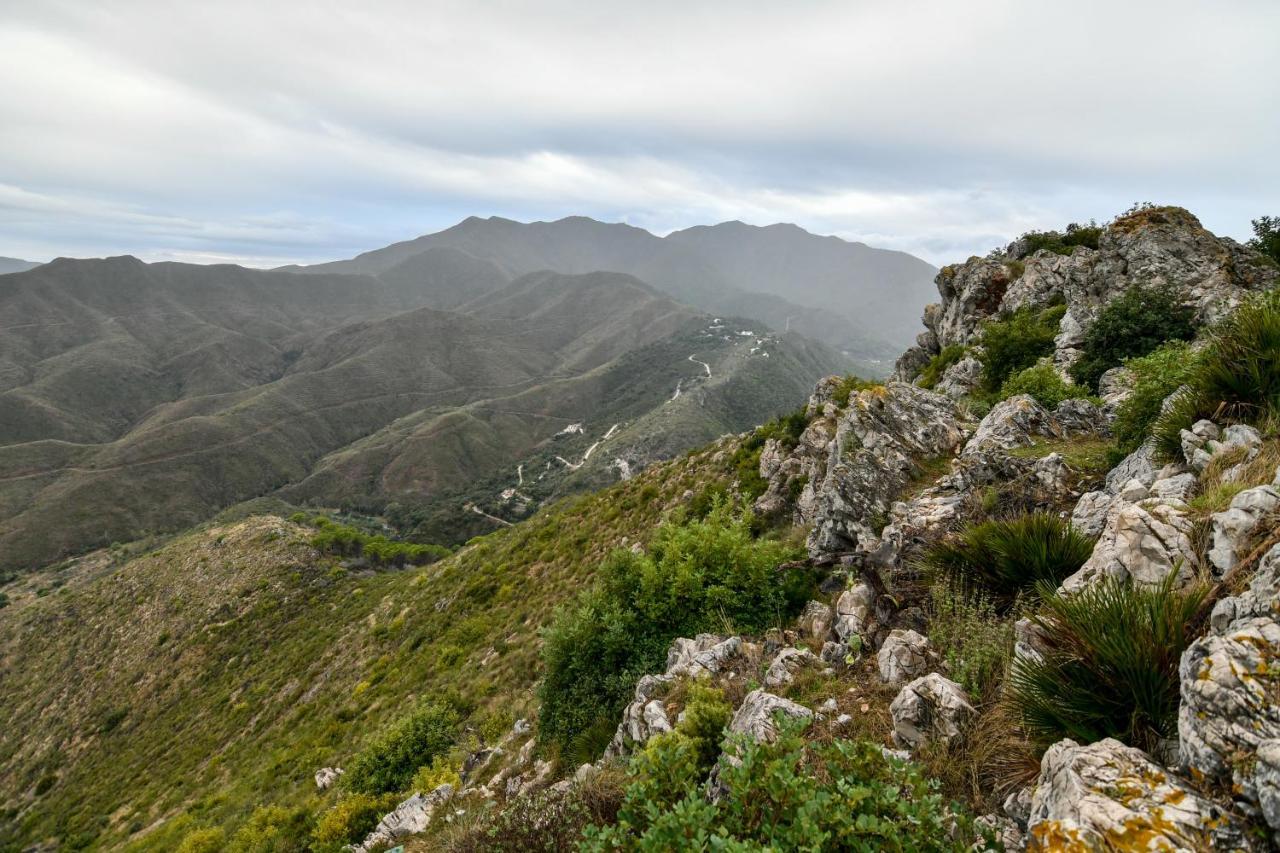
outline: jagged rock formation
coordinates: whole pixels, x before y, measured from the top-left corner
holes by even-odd
[[[931,673],[905,685],[889,707],[893,722],[893,739],[901,748],[914,749],[927,742],[935,740],[949,741],[960,736],[965,723],[976,714],[962,686],[937,673]]]
[[[445,784],[426,794],[416,793],[398,805],[396,809],[384,816],[361,844],[354,847],[355,853],[364,853],[381,847],[401,838],[423,832],[430,823],[436,810],[449,801],[454,795],[453,785]]]
[[[1199,320],[1210,322],[1222,317],[1238,304],[1248,292],[1263,289],[1276,279],[1276,270],[1251,251],[1232,240],[1212,235],[1188,212],[1179,208],[1142,209],[1118,218],[1101,232],[1097,250],[1079,246],[1067,257],[1044,249],[1029,255],[1025,241],[1016,241],[1001,252],[943,268],[935,280],[942,302],[925,308],[923,333],[898,362],[895,377],[910,382],[929,359],[947,345],[975,343],[983,321],[1003,311],[1028,306],[1043,307],[1058,299],[1068,306],[1055,341],[1054,364],[1063,369],[1078,359],[1084,335],[1102,307],[1132,284],[1161,284],[1170,286],[1186,304],[1194,308]]]

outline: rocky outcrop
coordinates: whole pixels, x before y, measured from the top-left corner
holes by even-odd
[[[901,383],[891,383],[885,386],[862,391],[851,397],[848,406],[835,421],[835,433],[826,450],[826,457],[820,470],[815,469],[799,501],[802,518],[811,528],[808,544],[812,556],[853,551],[862,543],[875,541],[893,502],[919,469],[917,461],[953,453],[964,437],[952,401],[938,394]]]
[[[1109,516],[1092,554],[1081,569],[1063,582],[1062,590],[1069,593],[1078,591],[1103,578],[1129,579],[1147,585],[1157,585],[1173,572],[1178,574],[1180,584],[1191,582],[1200,563],[1193,542],[1193,522],[1181,503],[1163,503],[1157,500],[1145,500],[1139,503],[1122,505]]]
[[[959,400],[973,392],[981,384],[982,364],[978,359],[971,355],[966,356],[948,367],[943,373],[933,390],[954,400]]]
[[[891,704],[890,711],[893,722],[893,740],[900,747],[913,750],[925,742],[939,740],[946,742],[960,736],[964,726],[976,713],[960,685],[937,673],[932,673],[915,680],[903,687]]]
[[[382,847],[396,840],[425,831],[437,809],[453,797],[454,791],[453,786],[444,784],[427,794],[416,793],[398,805],[396,809],[384,816],[374,829],[361,844],[353,848],[356,853],[361,853]]]
[[[811,600],[806,605],[798,619],[796,625],[802,636],[822,641],[829,636],[832,628],[834,615],[832,607],[822,602]]]
[[[720,673],[727,663],[743,652],[743,641],[737,636],[725,638],[710,634],[699,634],[695,639],[677,638],[669,648],[665,673],[644,675],[637,683],[632,701],[626,707],[614,736],[605,753],[606,757],[626,756],[637,745],[642,745],[655,735],[673,729],[672,723],[668,718],[665,705],[658,697],[666,691],[668,685],[678,678],[714,675]]]
[[[1191,772],[1210,779],[1229,780],[1240,801],[1250,810],[1261,814],[1273,831],[1280,832],[1280,794],[1276,785],[1280,772],[1280,644],[1280,545],[1276,545],[1263,557],[1247,590],[1239,596],[1224,599],[1215,606],[1207,635],[1194,641],[1183,655],[1180,664],[1179,748],[1182,765]]]
[[[1252,849],[1242,827],[1233,817],[1197,793],[1195,789],[1151,761],[1144,753],[1111,738],[1086,746],[1067,739],[1050,746],[1043,757],[1028,822],[1029,850],[1044,851],[1079,850],[1168,850],[1187,851]]]
[[[942,301],[924,310],[925,331],[897,364],[895,378],[911,381],[934,354],[950,344],[971,344],[978,340],[982,322],[995,315],[1022,307],[1042,308],[1059,301],[1067,306],[1055,342],[1054,363],[1064,369],[1078,358],[1084,337],[1103,306],[1134,284],[1168,286],[1205,324],[1224,317],[1250,293],[1264,289],[1276,280],[1278,271],[1254,251],[1227,238],[1219,238],[1204,229],[1195,217],[1180,208],[1162,207],[1135,211],[1119,217],[1102,231],[1096,250],[1081,246],[1065,257],[1043,249],[1028,256],[1026,243],[1018,240],[1001,253],[942,268],[935,280]]]

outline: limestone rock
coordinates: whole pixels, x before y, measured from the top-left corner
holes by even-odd
[[[808,543],[811,556],[848,552],[878,539],[879,528],[904,485],[919,472],[917,460],[953,453],[964,437],[953,402],[942,395],[899,382],[858,392],[835,421],[835,434],[827,445],[824,459],[815,462],[813,472],[797,504],[799,520],[812,527]]]
[[[1136,504],[1128,504],[1110,514],[1092,554],[1080,570],[1064,581],[1061,588],[1067,592],[1075,592],[1103,577],[1129,578],[1141,584],[1156,585],[1173,572],[1178,572],[1181,583],[1190,582],[1198,565],[1198,558],[1192,542],[1193,528],[1191,520],[1182,506],[1149,500]]]
[[[912,750],[928,741],[936,740],[949,741],[961,734],[963,725],[976,713],[961,686],[936,672],[913,680],[903,687],[891,704],[890,711],[893,722],[893,739],[898,746]]]
[[[833,611],[831,607],[823,602],[810,600],[805,606],[797,621],[797,627],[803,636],[809,637],[819,640],[825,640],[830,634],[833,622]]]
[[[724,638],[709,634],[699,634],[695,639],[677,638],[669,649],[665,673],[667,677],[694,676],[701,674],[718,674],[726,661],[740,653],[742,645],[741,637]]]
[[[735,713],[728,728],[730,734],[744,734],[755,740],[769,742],[778,736],[775,715],[798,719],[811,719],[813,715],[809,709],[790,700],[777,696],[760,688],[747,694],[742,703]]]
[[[314,775],[314,779],[317,789],[322,791],[327,789],[333,785],[344,772],[342,768],[326,767],[317,771]]]
[[[897,685],[923,675],[929,666],[933,655],[928,639],[913,630],[894,629],[885,640],[876,656],[880,677],[883,682],[893,685]]]
[[[435,811],[452,797],[454,792],[453,786],[444,784],[425,795],[417,793],[402,802],[391,812],[384,816],[374,829],[355,850],[362,853],[404,837],[420,833],[426,830]]]
[[[1250,808],[1260,809],[1272,830],[1280,832],[1280,811],[1276,807],[1276,741],[1280,739],[1280,693],[1277,689],[1276,661],[1280,659],[1280,544],[1266,553],[1246,593],[1219,602],[1210,618],[1210,632],[1192,643],[1183,654],[1179,668],[1181,701],[1178,718],[1180,763],[1190,771],[1212,779],[1230,780],[1239,798]]]
[[[975,827],[980,833],[984,831],[990,834],[1001,846],[1005,851],[1014,851],[1023,849],[1025,845],[1025,838],[1023,830],[1011,819],[1003,815],[992,813],[975,818]]]
[[[1213,514],[1213,543],[1209,555],[1209,560],[1218,575],[1222,575],[1234,568],[1240,548],[1247,543],[1252,535],[1265,520],[1272,518],[1280,507],[1280,490],[1270,485],[1264,485],[1242,491],[1235,495],[1226,511]]]
[[[965,357],[951,365],[943,373],[934,390],[954,400],[958,400],[970,394],[981,384],[982,365],[980,361],[971,355]]]
[[[791,647],[782,649],[774,659],[765,674],[764,683],[766,687],[778,687],[791,683],[797,671],[806,666],[820,664],[820,659],[808,649]]]
[[[847,642],[851,636],[865,634],[872,623],[875,611],[876,593],[872,586],[864,581],[859,581],[842,593],[837,600],[835,608],[836,612],[835,631],[840,640]]]
[[[1198,794],[1191,786],[1152,762],[1144,753],[1110,738],[1085,747],[1067,739],[1052,745],[1044,754],[1028,823],[1029,849],[1042,851],[1124,849],[1195,851],[1214,849],[1251,849],[1238,821]]]
[[[1019,394],[997,403],[982,420],[962,451],[962,457],[984,450],[1008,450],[1033,444],[1036,438],[1052,433],[1051,415],[1028,394]]]

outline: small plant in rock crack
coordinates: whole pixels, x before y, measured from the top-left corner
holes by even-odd
[[[1173,572],[1155,587],[1134,585],[1131,581],[1107,578],[1071,595],[1059,595],[1046,585],[1041,588],[1043,612],[1033,619],[1044,634],[1047,647],[1042,660],[1021,657],[1014,662],[1009,679],[1010,695],[1028,733],[1042,748],[1068,736],[1085,744],[1110,737],[1149,751],[1175,733],[1179,694],[1178,664],[1182,653],[1194,638],[1192,623],[1208,591],[1202,584],[1180,592],[1176,586],[1178,572]]]

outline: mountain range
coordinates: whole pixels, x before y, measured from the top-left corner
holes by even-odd
[[[385,515],[416,540],[455,544],[520,518],[558,495],[627,478],[647,465],[796,406],[819,376],[849,370],[853,350],[866,357],[883,345],[849,330],[835,311],[817,312],[755,288],[786,286],[807,301],[837,289],[839,258],[877,252],[783,226],[762,229],[733,224],[657,237],[639,229],[578,218],[525,225],[495,218],[467,220],[450,230],[332,264],[263,272],[232,265],[148,264],[129,256],[84,260],[61,258],[0,280],[0,573],[19,573],[94,547],[190,527],[239,502],[261,498]],[[820,319],[830,324],[843,352],[809,336]],[[735,241],[756,260],[744,265],[734,259]],[[915,259],[883,252],[891,260],[911,268]]]
[[[912,255],[815,235],[789,223],[761,227],[735,222],[690,228],[659,237],[642,229],[622,223],[604,223],[585,217],[571,217],[552,222],[521,223],[498,217],[472,217],[449,229],[365,253],[348,260],[288,269],[311,273],[357,273],[402,276],[398,265],[410,263],[409,275],[439,263],[461,263],[454,255],[447,261],[423,253],[446,247],[489,262],[508,278],[543,269],[572,273],[608,270],[628,273],[675,297],[709,312],[756,318],[774,328],[795,330],[865,361],[871,371],[912,343],[919,328],[919,309],[933,298],[935,268]],[[491,281],[492,267],[475,267],[476,287]]]

